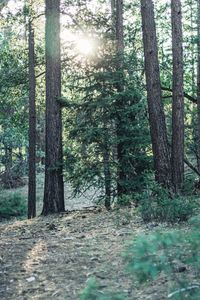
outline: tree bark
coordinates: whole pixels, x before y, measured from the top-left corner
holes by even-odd
[[[197,53],[198,57],[197,66],[197,157],[198,155],[197,164],[198,170],[200,173],[200,0],[197,0],[197,32],[198,36],[197,43]]]
[[[173,93],[172,116],[172,153],[171,157],[172,165],[172,182],[175,193],[180,192],[183,185],[184,177],[184,102],[183,79],[183,49],[182,45],[183,41],[182,27],[182,23],[181,0],[171,0],[171,10],[172,32],[172,40],[173,62]]]
[[[110,153],[108,137],[109,132],[107,128],[106,127],[106,122],[104,122],[104,134],[103,153],[103,159],[104,171],[105,189],[105,206],[107,210],[110,210],[111,208],[111,180],[110,161]]]
[[[28,193],[28,219],[34,218],[36,215],[36,117],[35,94],[36,83],[35,76],[35,66],[34,35],[34,31],[32,27],[32,21],[30,17],[29,18],[29,39],[28,37],[29,43],[29,150],[28,154],[29,160],[29,170]]]
[[[124,108],[124,101],[123,96],[119,96],[116,104],[117,114],[116,124],[117,140],[117,155],[118,165],[117,194],[119,198],[126,193],[125,186],[126,177],[126,173],[123,167],[124,147],[123,138],[122,138],[125,134],[124,130],[125,126],[123,124],[123,119],[122,115]],[[116,63],[117,70],[116,70],[118,78],[117,79],[117,90],[119,94],[123,92],[124,88],[124,41],[123,18],[123,0],[116,0],[115,4],[116,6],[116,45],[117,65]]]
[[[154,14],[154,8],[152,0],[141,0],[142,27],[143,33],[144,54],[145,58],[145,68],[147,87],[147,94],[148,106],[150,129],[152,143],[152,147],[154,159],[155,177],[157,182],[161,184],[166,187],[170,186],[171,171],[170,170],[170,157],[168,144],[167,139],[167,133],[165,121],[164,111],[162,103],[162,98],[159,67],[158,56],[157,42],[155,21]]]
[[[112,26],[112,30],[114,34],[115,37],[116,33],[115,35],[116,29],[116,0],[111,0],[111,12]]]
[[[45,30],[46,34],[45,38],[46,62],[46,131],[45,136],[46,144],[45,175],[44,204],[42,214],[44,215],[61,212],[65,211],[64,202],[63,166],[62,134],[62,120],[61,107],[58,100],[61,96],[61,69],[60,46],[60,0],[55,1],[53,0],[46,0],[46,25]]]
[[[5,173],[10,174],[13,163],[12,158],[12,149],[11,147],[5,146]]]

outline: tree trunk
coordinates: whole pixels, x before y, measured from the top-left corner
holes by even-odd
[[[198,57],[197,72],[197,152],[198,160],[197,158],[198,166],[198,170],[200,173],[200,0],[197,0],[197,35],[198,33],[197,45],[198,49],[197,53]]]
[[[108,135],[109,133],[105,123],[104,121],[104,135],[103,154],[103,159],[104,171],[105,189],[105,206],[107,210],[110,210],[111,208],[111,181],[110,162],[110,155],[109,146]]]
[[[34,218],[36,215],[36,117],[35,96],[35,89],[36,85],[35,76],[35,63],[34,40],[34,31],[32,27],[32,21],[30,17],[29,18],[29,73],[29,153],[28,151],[29,155],[28,154],[29,160],[29,171],[28,194],[28,219]]]
[[[126,179],[126,173],[123,166],[124,148],[123,137],[125,134],[124,130],[125,126],[123,124],[123,118],[122,116],[124,108],[124,101],[123,96],[119,96],[116,104],[117,114],[116,124],[117,140],[117,155],[118,165],[117,194],[119,198],[126,192],[124,187]],[[116,42],[117,65],[116,63],[117,70],[116,70],[118,78],[117,79],[117,90],[119,94],[123,92],[124,88],[124,76],[123,72],[124,68],[124,42],[123,19],[123,0],[116,0]]]
[[[183,41],[182,27],[182,23],[181,0],[172,0],[171,3],[172,34],[173,63],[173,94],[172,117],[172,154],[171,158],[172,162],[172,181],[174,192],[180,192],[183,185],[184,177],[184,102],[183,79],[183,49],[182,45]]]
[[[145,68],[147,87],[147,95],[149,116],[150,130],[151,136],[154,161],[155,175],[156,181],[166,187],[170,187],[170,180],[171,176],[170,167],[170,157],[168,144],[167,139],[167,133],[164,113],[163,106],[161,101],[162,97],[161,90],[160,75],[158,57],[156,30],[154,14],[154,8],[152,0],[141,0],[142,27],[143,33],[144,54],[145,58]]]
[[[46,131],[45,136],[46,144],[45,177],[44,202],[42,214],[45,215],[52,213],[62,212],[65,210],[64,205],[64,195],[63,172],[63,162],[62,139],[62,120],[61,107],[58,100],[61,96],[61,69],[60,46],[60,0],[46,0],[46,41],[45,45],[46,51]]]
[[[112,26],[113,36],[116,36],[115,31],[116,33],[116,0],[111,0],[111,12]]]
[[[12,158],[12,148],[10,147],[5,146],[5,173],[9,174],[8,175],[10,174],[13,163]]]

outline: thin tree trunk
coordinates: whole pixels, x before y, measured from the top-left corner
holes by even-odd
[[[107,210],[110,210],[111,208],[111,180],[110,163],[110,155],[109,148],[108,135],[109,133],[106,127],[105,121],[104,123],[104,136],[103,153],[103,160],[104,170],[105,188],[105,206]]]
[[[8,175],[10,174],[13,162],[12,161],[12,148],[10,147],[5,146],[5,173],[9,174]]]
[[[111,12],[112,24],[112,28],[114,34],[116,31],[116,0],[111,0]]]
[[[28,219],[34,218],[36,215],[36,117],[35,96],[36,81],[35,78],[35,62],[34,39],[34,31],[32,27],[32,21],[30,17],[29,18],[29,73],[29,156],[28,154],[29,160],[29,171],[28,194]]]
[[[143,38],[145,61],[145,69],[147,85],[147,95],[149,116],[150,130],[151,136],[154,161],[155,175],[156,181],[166,187],[170,187],[170,180],[171,176],[170,167],[170,157],[168,144],[167,139],[167,133],[163,106],[161,101],[162,97],[161,90],[160,75],[158,57],[156,30],[154,14],[154,8],[152,0],[141,0],[142,27],[143,31]]]
[[[124,187],[126,179],[126,174],[123,165],[124,149],[123,136],[125,135],[123,123],[123,118],[122,116],[124,108],[124,100],[122,96],[120,96],[116,104],[117,112],[116,128],[117,136],[117,155],[118,165],[117,194],[119,198],[126,192]],[[122,93],[124,89],[124,76],[123,72],[124,68],[124,41],[123,18],[123,0],[116,0],[116,42],[117,65],[118,80],[117,85],[117,89],[118,93]]]
[[[61,107],[58,100],[61,96],[61,69],[60,46],[60,0],[55,1],[53,0],[46,0],[46,41],[45,45],[46,49],[46,132],[45,136],[46,144],[45,177],[44,202],[42,214],[44,215],[61,212],[65,210],[64,203],[63,165],[62,135],[62,120]]]
[[[197,0],[197,32],[198,36],[197,41],[197,53],[198,57],[197,72],[197,152],[198,160],[197,158],[198,166],[198,170],[200,173],[200,0]]]
[[[172,162],[172,181],[174,192],[180,192],[183,185],[184,177],[184,102],[183,79],[183,49],[182,45],[183,41],[182,27],[182,23],[181,0],[172,0],[171,3],[172,34],[173,63],[173,94],[172,117],[172,154],[171,158]]]

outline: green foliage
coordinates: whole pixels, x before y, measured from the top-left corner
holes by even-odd
[[[162,270],[163,270],[169,274],[171,270],[171,266],[168,262],[168,258],[165,254],[165,251],[171,248],[177,239],[177,235],[157,233],[152,235],[146,236],[147,235],[142,235],[138,238],[133,243],[126,254],[126,258],[128,258],[129,262],[128,269],[133,276],[137,279],[139,283],[143,283],[150,279],[151,280],[156,279]]]
[[[171,288],[180,292],[174,294],[173,299],[200,299],[197,297],[198,289],[188,289],[188,287],[194,285],[200,274],[200,234],[197,227],[195,227],[188,232],[183,231],[159,232],[152,234],[139,236],[129,247],[125,255],[126,259],[128,262],[128,271],[139,284],[142,284],[149,281],[154,281],[158,279],[161,273],[166,275],[167,280]],[[193,271],[193,275],[191,278],[191,274],[187,270]],[[186,290],[179,291],[182,287]],[[182,273],[180,270],[181,266],[183,269]],[[187,297],[183,297],[182,293]]]
[[[121,295],[123,294],[111,293],[105,293],[100,290],[100,286],[97,283],[95,278],[90,278],[87,283],[87,285],[83,291],[80,297],[80,300],[125,300],[125,296]]]
[[[120,206],[130,206],[133,201],[131,195],[123,195],[117,199],[117,205]]]
[[[26,202],[24,198],[21,194],[17,193],[4,193],[6,194],[1,193],[0,198],[0,218],[4,218],[19,217],[25,216],[27,211]]]
[[[139,204],[139,210],[144,221],[147,222],[153,221],[166,222],[172,223],[186,221],[193,215],[195,211],[196,205],[192,198],[187,197],[170,195],[169,191],[168,191],[156,183],[154,181],[150,186],[145,189],[142,194],[136,194],[136,198]]]

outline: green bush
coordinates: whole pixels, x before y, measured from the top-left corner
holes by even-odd
[[[196,207],[195,201],[191,198],[180,196],[176,196],[170,195],[168,191],[162,187],[155,183],[154,183],[141,194],[135,196],[139,204],[139,211],[144,221],[147,222],[155,221],[172,223],[186,221],[193,215]]]
[[[173,293],[169,298],[176,299],[199,299],[200,285],[196,284],[196,280],[199,279],[200,271],[200,233],[197,227],[187,232],[179,231],[174,231],[161,233],[159,232],[152,234],[139,236],[129,247],[125,255],[125,257],[128,263],[128,271],[139,284],[141,284],[145,282],[157,280],[160,274],[165,274],[170,287]]]
[[[133,197],[130,195],[123,195],[117,199],[117,203],[116,203],[118,207],[122,207],[131,206],[131,205],[133,202]]]
[[[80,299],[81,300],[125,300],[125,296],[122,295],[117,293],[104,293],[100,290],[100,286],[97,283],[95,278],[93,277],[88,280],[87,285],[81,294]]]
[[[0,196],[0,218],[7,218],[25,216],[26,214],[27,209],[26,205],[26,202],[23,196],[18,193],[5,193],[5,195],[1,193]]]

